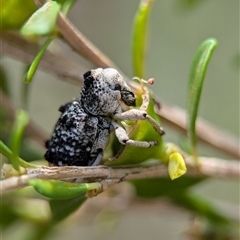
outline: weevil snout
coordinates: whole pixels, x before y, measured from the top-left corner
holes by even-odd
[[[128,90],[121,90],[121,97],[124,103],[128,106],[136,106],[136,100],[135,96],[133,92]]]
[[[112,89],[115,91],[120,91],[121,95],[121,100],[128,106],[135,106],[136,104],[136,99],[134,94],[132,91],[132,90],[126,83],[123,79],[123,78],[117,70],[112,68],[107,68],[102,70],[102,73],[104,77],[105,81],[107,81],[109,84],[111,89]]]

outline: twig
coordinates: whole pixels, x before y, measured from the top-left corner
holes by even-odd
[[[147,178],[158,177],[163,177],[168,176],[168,171],[166,165],[160,164],[162,165],[146,166],[142,166],[138,167],[134,166],[116,167],[113,168],[105,166],[91,167],[77,167],[73,166],[69,167],[46,167],[35,169],[28,169],[27,174],[39,174],[38,177],[40,178],[63,179],[73,179],[78,177],[85,178],[103,178],[112,179],[127,180]],[[200,157],[199,159],[200,163],[201,163],[199,167],[196,167],[194,162],[191,157],[184,157],[190,168],[187,172],[187,175],[194,176],[206,176],[220,178],[234,179],[238,179],[240,174],[240,162],[236,160],[225,160],[216,158]]]
[[[137,166],[109,167],[105,166],[89,167],[66,166],[64,167],[47,167],[43,166],[35,169],[30,168],[26,169],[27,175],[6,179],[1,182],[1,192],[4,193],[15,188],[19,188],[21,186],[25,186],[30,178],[52,179],[63,180],[70,180],[78,178],[84,179],[87,181],[103,181],[105,188],[117,182],[128,180],[162,177],[168,177],[168,170],[166,165],[159,165],[145,166],[147,165]],[[240,173],[240,162],[235,160],[230,161],[214,158],[208,158],[202,157],[199,159],[201,163],[199,167],[196,167],[193,161],[190,157],[185,158],[189,168],[186,175],[194,177],[209,177],[229,179],[239,179]],[[3,176],[4,174],[4,167],[3,169]]]
[[[196,176],[199,172],[199,176],[201,175],[211,177],[227,179],[232,179],[239,180],[240,174],[240,162],[237,160],[227,160],[216,158],[203,157],[199,157],[200,164],[199,168],[195,166],[195,161],[190,157],[185,157],[185,160],[188,166],[192,168],[187,171],[189,171],[188,175]]]
[[[62,13],[59,13],[57,20],[57,25],[60,32],[64,38],[75,51],[79,53],[79,54],[93,63],[97,66],[105,68],[108,67],[114,67],[114,63],[106,56],[96,47],[78,30],[75,27]]]
[[[27,186],[29,180],[37,177],[37,175],[32,174],[30,175],[22,175],[17,177],[17,176],[5,179],[0,182],[0,193],[1,195],[11,190],[19,189],[19,188]]]

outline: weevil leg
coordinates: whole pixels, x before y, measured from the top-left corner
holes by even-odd
[[[101,152],[99,152],[96,158],[93,163],[90,163],[89,166],[95,166],[99,165],[103,156],[103,152],[101,149]]]
[[[147,148],[157,145],[157,141],[138,141],[130,139],[129,138],[125,130],[119,125],[116,122],[112,121],[112,124],[114,128],[116,136],[121,144],[125,145],[129,145],[138,147]]]
[[[149,115],[144,111],[136,109],[131,109],[127,111],[122,113],[116,113],[114,116],[119,119],[126,120],[145,120],[149,122],[160,135],[163,135],[165,133],[162,127]]]

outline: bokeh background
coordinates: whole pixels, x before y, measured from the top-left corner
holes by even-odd
[[[203,1],[177,0],[173,1],[165,0],[155,0],[149,20],[148,43],[146,59],[146,71],[145,78],[154,77],[156,81],[153,90],[156,96],[162,101],[185,108],[186,104],[187,84],[190,65],[196,50],[200,43],[211,36],[218,40],[218,45],[211,60],[206,76],[200,106],[199,115],[235,136],[239,136],[239,0],[211,0]],[[110,218],[109,225],[115,220],[113,226],[99,226],[99,221],[84,221],[78,212],[56,227],[56,232],[47,239],[70,239],[135,239],[144,240],[166,239],[177,240],[186,239],[184,232],[188,225],[191,217],[190,213],[183,211],[176,212],[168,207],[162,207],[155,211],[145,209],[124,211],[115,217]],[[127,1],[105,0],[98,1],[94,0],[78,0],[69,14],[69,18],[82,33],[115,62],[118,67],[128,76],[132,78],[131,48],[133,18],[139,4],[138,0]],[[79,87],[71,85],[54,77],[42,71],[38,70],[31,88],[30,97],[30,117],[50,135],[59,114],[57,110],[60,105],[79,95]],[[217,206],[223,202],[239,204],[239,183],[235,181],[217,180],[205,181],[194,188],[197,193],[212,200]],[[15,104],[18,105],[20,101],[19,89],[23,80],[24,64],[5,56],[2,60],[3,66],[9,69],[8,76],[11,81]],[[61,46],[69,57],[85,66],[86,70],[94,67],[78,56],[63,44]],[[205,146],[199,146],[201,155],[214,156],[229,158],[229,156],[224,155]],[[167,128],[166,139],[177,142],[183,137],[179,134]]]

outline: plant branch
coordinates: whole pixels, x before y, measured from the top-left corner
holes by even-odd
[[[114,63],[106,56],[96,47],[78,30],[75,27],[62,13],[59,13],[57,20],[57,26],[61,34],[64,38],[75,51],[88,60],[93,63],[97,66],[104,68],[109,67],[114,67]]]
[[[26,175],[4,179],[1,183],[1,192],[4,193],[10,190],[24,186],[27,184],[29,179],[36,178],[46,179],[69,180],[80,178],[89,181],[102,181],[107,187],[121,181],[139,179],[168,177],[168,170],[166,165],[161,164],[159,165],[151,165],[134,166],[110,167],[105,166],[87,167],[68,166],[60,167],[49,167],[43,166],[34,169],[30,168],[26,169]],[[215,158],[209,158],[203,157],[199,158],[200,162],[200,166],[196,168],[194,161],[191,157],[185,157],[188,167],[187,175],[194,177],[209,177],[229,179],[239,179],[240,173],[239,171],[240,167],[240,162],[236,160],[229,161]],[[7,175],[4,171],[5,168],[3,166],[2,175]]]
[[[28,174],[40,174],[39,178],[68,179],[73,179],[78,177],[85,178],[105,178],[110,179],[129,180],[146,178],[159,177],[163,177],[168,176],[168,171],[166,165],[160,164],[162,165],[146,166],[133,166],[109,167],[105,166],[93,167],[45,167],[37,169],[28,169]],[[195,161],[190,157],[185,157],[185,161],[187,162],[189,168],[187,174],[194,177],[205,176],[220,178],[235,179],[239,179],[240,162],[236,160],[226,160],[215,158],[201,157],[199,158],[200,166],[196,168]],[[43,168],[45,170],[42,172]]]

